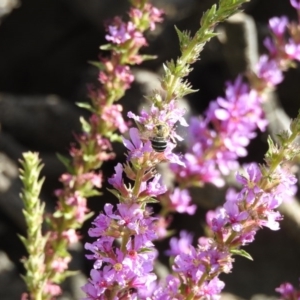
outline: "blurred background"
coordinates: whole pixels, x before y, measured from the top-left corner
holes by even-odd
[[[67,154],[70,143],[74,141],[73,134],[80,131],[79,115],[89,116],[87,112],[76,107],[75,103],[87,101],[86,84],[97,80],[97,70],[87,62],[98,59],[100,45],[105,43],[103,22],[117,15],[127,16],[128,2],[124,0],[0,0],[0,190],[0,300],[18,300],[25,287],[19,275],[23,270],[20,260],[26,253],[16,234],[25,234],[25,226],[21,211],[22,205],[19,195],[21,186],[18,176],[18,162],[23,151],[38,151],[44,163],[43,176],[47,177],[41,197],[46,203],[48,212],[55,207],[54,190],[59,187],[58,177],[64,172],[64,166],[56,159],[56,153]],[[244,17],[220,25],[217,29],[220,35],[207,45],[189,78],[192,86],[200,91],[183,100],[190,106],[190,114],[201,114],[207,107],[209,102],[224,94],[224,85],[227,80],[232,80],[247,68],[247,46],[258,43],[255,55],[263,53],[262,41],[268,34],[268,18],[285,15],[292,19],[297,19],[296,12],[290,7],[289,0],[252,0],[244,8]],[[237,257],[232,273],[221,277],[226,283],[225,291],[228,298],[265,299],[275,297],[275,288],[287,280],[297,285],[300,274],[300,223],[299,202],[295,201],[283,211],[285,217],[280,231],[274,232],[264,229],[259,232],[254,243],[246,248],[255,260],[251,261]],[[202,12],[218,1],[212,0],[157,0],[152,3],[166,11],[165,21],[153,32],[147,34],[149,47],[142,49],[143,53],[158,55],[157,59],[135,67],[136,82],[121,101],[126,111],[139,108],[137,104],[143,105],[143,96],[157,86],[162,63],[179,55],[178,41],[174,28],[174,23],[181,30],[197,31]],[[279,111],[281,118],[270,124],[270,132],[261,134],[249,145],[249,155],[245,161],[262,162],[267,147],[266,140],[267,134],[283,129],[290,118],[295,117],[300,106],[300,69],[298,65],[286,73],[285,80],[272,95],[274,99],[273,107],[267,107],[268,115]],[[196,200],[200,205],[196,216],[175,215],[173,227],[179,229],[186,228],[198,237],[204,233],[202,228],[206,210],[222,204],[224,192],[208,186],[199,195],[206,201]],[[70,268],[80,269],[83,273],[64,283],[64,293],[60,299],[80,299],[79,291],[92,265],[85,260],[82,246],[72,250],[74,257]],[[102,197],[91,199],[88,206],[96,212],[100,211],[105,203],[115,201],[110,194],[105,193]],[[103,170],[105,178],[111,176],[116,160],[105,163]],[[81,232],[84,243],[89,224],[85,224]],[[169,246],[166,241],[157,245],[161,252]],[[124,160],[121,146],[119,146],[117,160]],[[160,256],[161,262],[166,263],[166,257]]]

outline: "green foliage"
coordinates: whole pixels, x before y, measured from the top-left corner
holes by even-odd
[[[58,153],[56,153],[56,155],[59,161],[65,166],[68,171],[68,172],[72,173],[71,160],[65,156],[62,155]]]
[[[283,164],[287,161],[294,159],[300,155],[300,148],[295,146],[293,142],[296,138],[300,136],[300,112],[299,110],[297,118],[291,121],[290,131],[283,131],[277,135],[277,139],[275,144],[271,137],[268,137],[268,143],[269,147],[265,157],[266,164],[269,166],[271,173],[278,166]],[[264,174],[266,176],[268,175]]]
[[[201,27],[192,38],[189,31],[181,31],[175,26],[179,41],[180,48],[182,55],[175,61],[172,60],[163,65],[165,74],[162,80],[162,86],[167,92],[165,99],[167,103],[174,99],[182,97],[186,95],[198,91],[192,89],[189,83],[183,80],[193,69],[189,66],[199,60],[199,56],[205,45],[209,40],[217,35],[214,31],[215,27],[218,23],[223,21],[232,15],[238,12],[241,5],[250,0],[221,0],[218,7],[214,5],[208,10],[203,15],[200,22]]]
[[[22,167],[20,170],[20,178],[23,184],[22,192],[20,196],[23,201],[24,207],[23,212],[27,228],[27,236],[25,237],[19,236],[24,245],[28,253],[28,258],[22,260],[26,271],[26,274],[22,277],[26,283],[29,294],[32,299],[42,299],[42,292],[47,280],[47,273],[42,272],[45,259],[45,247],[48,237],[42,235],[42,229],[44,210],[45,204],[40,202],[39,196],[44,179],[39,179],[40,173],[43,166],[39,158],[37,153],[28,152],[23,154],[23,160],[20,161]]]
[[[250,254],[243,249],[233,249],[229,251],[234,255],[238,255],[253,261],[253,259]]]

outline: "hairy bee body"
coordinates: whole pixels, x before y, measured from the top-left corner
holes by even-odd
[[[164,152],[167,147],[169,136],[170,131],[167,125],[163,124],[156,124],[153,130],[153,134],[149,139],[151,143],[153,150],[160,153]]]

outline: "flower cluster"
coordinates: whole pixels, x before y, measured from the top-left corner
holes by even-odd
[[[253,242],[256,232],[262,227],[267,227],[273,230],[278,230],[281,217],[280,213],[276,210],[284,199],[294,191],[293,187],[297,181],[295,177],[279,167],[275,170],[271,172],[267,167],[259,167],[255,164],[251,164],[246,169],[246,175],[237,175],[237,180],[242,186],[241,192],[237,193],[230,191],[227,196],[225,204],[220,208],[207,214],[207,222],[214,238],[203,238],[199,239],[197,249],[189,243],[192,238],[183,233],[181,237],[177,242],[175,247],[174,240],[171,240],[171,249],[168,254],[175,256],[173,268],[175,275],[168,278],[167,285],[155,290],[153,299],[197,299],[201,297],[205,297],[209,299],[217,299],[225,284],[217,278],[221,272],[227,273],[231,272],[233,259],[231,255],[236,254],[250,258],[249,254],[239,248]]]
[[[178,122],[183,126],[188,126],[188,125],[183,117],[185,110],[181,108],[179,108],[176,101],[173,100],[168,103],[162,104],[160,108],[154,105],[151,106],[150,112],[144,111],[143,109],[139,117],[131,112],[128,113],[128,117],[134,119],[139,128],[141,128],[141,138],[148,140],[155,137],[155,131],[157,126],[162,126],[165,131],[167,145],[164,154],[165,157],[169,162],[181,165],[184,167],[184,165],[177,155],[172,152],[176,145],[176,140],[182,141],[182,137],[179,136],[174,129],[175,124]],[[160,133],[157,134],[160,136]]]
[[[172,168],[176,174],[177,180],[181,186],[186,186],[199,185],[210,182],[218,186],[224,185],[224,181],[221,175],[227,175],[229,171],[237,169],[238,165],[237,159],[247,155],[246,147],[252,138],[256,136],[255,129],[265,130],[267,124],[261,106],[262,99],[256,91],[249,89],[249,86],[243,83],[239,76],[233,84],[228,83],[225,98],[218,97],[216,101],[211,102],[204,118],[192,118],[190,121],[188,147],[187,153],[184,156],[185,168],[174,166]]]
[[[272,89],[277,85],[282,82],[284,77],[282,71],[294,66],[293,61],[300,61],[300,29],[298,23],[290,22],[286,16],[274,17],[269,20],[269,27],[273,37],[268,37],[264,40],[264,44],[269,53],[261,56],[256,68],[256,74],[249,74],[249,79],[253,88],[260,92],[265,90]],[[299,12],[299,8],[295,1],[291,0],[291,5]]]
[[[156,253],[152,241],[159,237],[159,219],[151,216],[151,212],[145,205],[151,202],[157,202],[156,198],[167,191],[166,186],[161,183],[161,175],[156,173],[155,167],[161,162],[168,161],[173,163],[182,164],[180,157],[171,151],[176,146],[172,140],[181,138],[175,133],[174,126],[176,122],[187,125],[183,118],[184,110],[177,107],[175,100],[162,104],[160,108],[152,104],[149,112],[143,111],[138,115],[129,112],[128,116],[136,121],[138,128],[129,129],[129,139],[123,137],[123,143],[127,149],[127,162],[123,165],[119,163],[115,168],[115,174],[108,181],[114,189],[110,190],[120,202],[114,211],[111,204],[105,204],[104,213],[100,214],[93,223],[93,227],[89,232],[89,236],[99,238],[94,243],[86,244],[86,248],[94,253],[87,258],[95,260],[94,268],[91,273],[91,280],[83,287],[88,299],[102,299],[101,297],[112,299],[127,299],[126,297],[145,294],[156,277],[153,272],[153,266]],[[166,145],[165,151],[156,151],[152,144],[152,140],[157,134]],[[160,135],[157,125],[167,129],[167,136]],[[124,173],[133,184],[126,184]],[[188,203],[190,199],[185,202]]]
[[[277,288],[275,290],[281,295],[280,300],[298,300],[300,297],[300,290],[298,290],[290,283],[287,282],[282,284]],[[299,4],[299,8],[300,10],[300,6]]]
[[[117,132],[124,133],[129,129],[122,115],[122,106],[114,103],[122,97],[133,81],[134,77],[127,64],[140,63],[146,58],[138,54],[139,49],[147,44],[143,34],[146,29],[155,29],[155,23],[161,21],[162,12],[151,5],[137,0],[132,2],[132,7],[129,13],[129,20],[126,24],[119,18],[114,19],[112,23],[108,25],[106,39],[110,44],[103,46],[102,50],[111,50],[111,58],[100,58],[100,62],[93,63],[100,69],[98,77],[100,88],[91,85],[88,87],[91,104],[79,103],[80,106],[93,112],[88,121],[81,119],[83,133],[75,136],[77,144],[72,146],[70,152],[71,160],[61,157],[62,162],[66,165],[68,172],[62,175],[60,179],[63,187],[55,192],[58,199],[57,211],[53,215],[48,217],[50,226],[48,243],[45,248],[46,253],[45,262],[48,274],[52,274],[47,283],[49,287],[45,296],[51,298],[61,292],[57,283],[61,282],[67,275],[63,273],[67,270],[70,255],[67,251],[68,245],[79,240],[76,231],[88,217],[87,198],[91,196],[99,195],[98,189],[102,187],[102,172],[94,171],[101,167],[104,161],[109,160],[115,157],[110,142],[122,140]]]
[[[258,129],[264,131],[267,125],[261,105],[264,99],[263,93],[273,88],[284,80],[282,71],[293,66],[293,60],[300,60],[300,30],[298,24],[289,23],[287,17],[275,18],[269,20],[269,26],[272,33],[272,38],[266,38],[264,43],[270,54],[261,56],[257,64],[255,72],[247,74],[251,85],[243,83],[241,77],[238,77],[233,84],[229,83],[227,85],[225,98],[218,97],[215,101],[211,102],[204,118],[192,118],[190,122],[188,147],[187,152],[184,156],[185,168],[178,166],[171,167],[176,174],[177,180],[182,187],[195,186],[200,186],[206,183],[212,183],[219,187],[224,185],[223,175],[227,175],[229,172],[238,168],[238,158],[248,155],[246,148],[249,143],[256,135],[255,131]],[[291,4],[297,9],[297,5],[292,0]],[[289,39],[285,38],[288,32]]]
[[[145,205],[150,202],[156,202],[155,198],[167,191],[166,186],[160,182],[161,175],[155,173],[155,167],[160,161],[168,159],[164,153],[157,153],[152,149],[150,141],[142,142],[137,128],[131,128],[129,132],[131,138],[122,140],[128,150],[127,161],[124,165],[119,163],[115,168],[115,174],[107,181],[115,188],[110,190],[120,201],[115,210],[111,204],[106,204],[103,212],[93,221],[93,227],[89,231],[89,236],[98,238],[95,242],[86,244],[85,248],[94,254],[86,256],[95,261],[90,280],[83,288],[88,300],[95,299],[126,299],[135,295],[144,295],[149,289],[156,276],[153,272],[154,259],[157,255],[152,241],[158,238],[158,220]],[[126,184],[123,177],[124,173],[135,184]],[[170,159],[175,158],[170,154]]]
[[[218,185],[222,184],[221,174],[226,174],[237,166],[236,159],[247,154],[245,148],[254,136],[257,127],[264,131],[266,126],[261,107],[261,97],[258,91],[252,91],[238,78],[233,85],[229,85],[226,94],[226,99],[218,98],[209,108],[204,121],[193,120],[191,128],[191,155],[182,157],[172,153],[177,141],[182,139],[175,131],[175,124],[187,125],[183,117],[184,111],[176,106],[178,97],[193,92],[188,83],[182,79],[191,71],[189,65],[197,60],[205,42],[212,37],[215,24],[237,10],[242,1],[221,1],[218,14],[215,7],[205,13],[201,23],[203,27],[192,39],[188,34],[177,30],[183,55],[175,62],[166,63],[162,85],[166,93],[154,92],[153,96],[147,98],[153,103],[148,111],[144,110],[138,115],[129,112],[127,116],[135,121],[137,128],[129,129],[129,138],[123,138],[123,143],[127,149],[127,162],[115,166],[115,173],[108,181],[113,187],[110,191],[120,201],[115,207],[106,203],[104,210],[94,221],[88,235],[98,240],[84,246],[91,252],[87,257],[95,261],[89,282],[83,287],[87,300],[106,299],[148,299],[154,300],[189,299],[217,299],[225,284],[217,277],[223,272],[228,273],[232,270],[233,255],[251,256],[239,248],[253,241],[257,230],[263,226],[278,230],[281,216],[276,210],[285,196],[290,194],[296,181],[294,177],[284,170],[282,162],[291,158],[296,153],[292,147],[288,147],[299,133],[300,115],[291,127],[291,134],[283,134],[280,139],[282,144],[277,149],[271,143],[265,166],[248,165],[246,175],[237,175],[237,180],[243,187],[239,193],[231,192],[222,208],[208,214],[208,225],[215,238],[200,238],[196,248],[191,245],[192,237],[183,232],[179,240],[172,239],[171,249],[168,253],[174,262],[172,268],[173,274],[168,276],[164,285],[158,285],[152,268],[157,255],[152,242],[166,233],[158,227],[168,223],[166,219],[154,217],[146,204],[158,202],[157,198],[161,195],[163,210],[193,213],[196,207],[190,204],[190,196],[186,190],[176,189],[172,192],[168,191],[156,169],[157,164],[166,161],[173,164],[178,176],[188,178],[185,187],[190,184],[208,182],[205,176]],[[115,25],[110,28],[108,38],[116,45],[129,43],[136,37],[142,43],[140,37],[131,31],[131,26],[125,26],[117,19]],[[196,170],[189,178],[185,172],[184,166],[188,166],[187,171]],[[263,69],[260,74],[267,74]],[[206,169],[201,165],[207,163]]]
[[[156,276],[153,272],[153,262],[156,257],[156,252],[151,241],[156,238],[154,222],[155,218],[151,217],[149,212],[142,210],[139,204],[135,203],[120,203],[114,212],[112,205],[106,204],[103,212],[93,222],[94,227],[89,230],[89,236],[98,238],[96,242],[86,244],[85,248],[94,254],[86,256],[90,259],[95,259],[94,268],[91,272],[91,280],[82,288],[87,295],[87,299],[128,299],[125,297],[134,294],[138,291],[140,292],[147,291],[151,282],[155,280]],[[119,239],[121,244],[119,249],[113,243]]]

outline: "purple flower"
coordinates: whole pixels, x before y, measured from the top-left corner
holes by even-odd
[[[166,185],[162,184],[161,184],[160,180],[161,178],[161,174],[156,174],[153,179],[146,184],[147,186],[144,191],[140,194],[140,196],[149,195],[147,196],[154,197],[163,194],[167,191],[167,189]]]
[[[278,221],[282,220],[282,216],[281,215],[278,211],[266,210],[264,213],[264,218],[266,219],[262,219],[259,221],[259,225],[267,227],[275,231],[280,229],[279,223]]]
[[[149,247],[153,246],[152,241],[156,239],[157,239],[157,229],[155,223],[156,218],[150,217],[146,218],[144,218],[139,221],[136,225],[135,230],[134,241],[140,248],[143,247]]]
[[[90,254],[86,255],[87,258],[96,260],[94,264],[94,268],[97,269],[101,268],[102,264],[102,258],[103,257],[99,256],[99,251],[106,253],[110,253],[112,249],[113,241],[114,243],[114,238],[110,236],[101,236],[101,239],[99,239],[92,243],[85,243],[84,248],[85,246],[85,249],[90,251],[94,253],[95,254]],[[93,237],[95,236],[91,235],[89,236]]]
[[[172,275],[168,275],[166,279],[166,285],[164,286],[159,287],[155,290],[154,291],[151,300],[184,300],[185,298],[182,294],[181,296],[179,289],[181,284],[180,279]]]
[[[135,25],[131,22],[125,23],[119,18],[115,18],[114,23],[113,25],[109,25],[108,28],[108,33],[105,37],[107,41],[111,42],[118,45],[123,44],[129,40],[133,43],[135,47],[141,47],[147,45],[147,44],[146,40],[141,32],[136,29]]]
[[[118,204],[117,205],[117,210],[114,212],[111,211],[108,215],[111,219],[115,220],[119,226],[125,226],[131,230],[135,230],[136,227],[139,220],[143,218],[143,212],[139,205],[135,203],[131,204],[120,203]]]
[[[148,141],[144,144],[141,139],[137,128],[130,128],[129,133],[131,140],[131,141],[124,138],[123,139],[123,143],[128,150],[130,150],[128,156],[129,160],[133,158],[139,158],[143,157],[144,153],[147,152],[151,152],[152,150],[151,143],[152,142]]]
[[[288,18],[284,16],[282,17],[274,17],[269,20],[269,26],[272,31],[277,37],[281,37],[284,34],[288,24]]]
[[[135,274],[143,275],[149,273],[153,270],[153,263],[154,261],[157,257],[157,252],[152,246],[154,245],[147,245],[149,246],[148,251],[140,251],[144,249],[140,247],[142,246],[138,244],[134,238],[130,239],[132,240],[129,240],[126,246],[127,252],[127,256],[131,261],[131,267]]]
[[[269,52],[270,57],[276,57],[278,54],[278,50],[275,44],[273,39],[269,37],[268,37],[264,39],[263,43],[265,47],[266,47]]]
[[[286,170],[282,168],[277,168],[275,175],[275,178],[279,183],[276,187],[272,192],[272,194],[274,201],[271,207],[271,209],[277,208],[282,202],[289,199],[295,195],[297,191],[297,185],[296,187],[297,179],[293,174],[291,174]]]
[[[106,203],[104,207],[105,214],[101,213],[100,213],[92,223],[95,226],[91,228],[90,228],[88,232],[90,237],[97,237],[103,235],[109,227],[110,225],[111,219],[106,215],[109,215],[112,211],[113,207],[112,204]]]
[[[239,244],[243,246],[248,245],[248,244],[253,242],[254,241],[257,229],[256,227],[255,230],[252,230],[248,232],[244,232],[239,235],[233,242],[237,242]]]
[[[184,253],[188,254],[190,251],[190,245],[192,244],[193,236],[193,235],[185,231],[181,231],[180,234],[180,238],[172,237],[170,240],[170,250],[168,250],[164,253],[169,256],[175,256],[181,254],[179,253]]]
[[[277,288],[274,290],[281,294],[281,299],[287,300],[291,299],[291,300],[295,299],[299,299],[300,294],[299,290],[298,292],[291,283],[285,282],[287,283],[283,283]]]
[[[225,98],[218,98],[210,104],[204,119],[200,118],[192,118],[190,122],[189,135],[190,137],[188,151],[183,158],[186,168],[184,169],[177,166],[172,167],[177,176],[178,181],[193,184],[198,184],[210,182],[218,186],[224,185],[224,181],[220,174],[227,175],[233,170],[237,169],[239,165],[237,159],[240,157],[246,156],[247,152],[246,148],[249,143],[256,135],[256,129],[265,130],[267,123],[261,105],[262,99],[255,90],[250,91],[249,86],[243,83],[241,77],[238,77],[233,84],[229,83],[227,85]]]
[[[130,35],[127,31],[127,27],[125,23],[122,23],[118,18],[117,20],[119,24],[113,25],[109,25],[108,28],[108,33],[105,37],[107,41],[117,44],[121,44],[125,42],[130,39]]]
[[[300,1],[298,0],[290,0],[291,5],[295,8],[295,9],[300,10]]]
[[[242,183],[243,187],[240,193],[241,197],[245,196],[248,203],[252,203],[255,199],[256,197],[261,195],[263,190],[259,187],[259,183],[262,177],[261,171],[257,164],[252,163],[247,167],[246,168],[247,173],[245,177],[239,174],[237,174],[236,178],[237,182]]]
[[[108,181],[116,190],[120,191],[123,195],[127,195],[128,193],[128,192],[125,185],[123,181],[123,176],[122,178],[123,173],[123,169],[122,164],[118,163],[116,167],[113,169],[115,169],[115,173],[112,177],[108,179]]]
[[[288,44],[285,45],[285,51],[289,58],[293,60],[297,60],[300,61],[300,44],[296,44],[292,39]]]
[[[176,146],[175,144],[169,142],[167,147],[164,153],[165,158],[170,162],[168,163],[180,165],[181,167],[185,168],[185,162],[183,160],[181,155],[176,154],[172,152],[173,150]]]
[[[202,262],[202,258],[205,253],[200,252],[195,248],[191,245],[190,248],[190,252],[188,253],[181,253],[175,257],[174,261],[173,270],[173,271],[181,274],[191,279],[192,282],[197,283],[205,272],[206,272],[206,269],[205,264],[201,263]]]
[[[173,211],[177,211],[179,213],[189,213],[187,214],[193,215],[198,207],[195,205],[190,205],[191,199],[188,190],[182,190],[178,188],[175,188],[173,192],[174,193],[169,194],[169,210]]]
[[[88,296],[83,299],[85,300],[105,300],[105,298],[104,294],[109,284],[104,278],[103,275],[103,271],[92,269],[90,273],[90,277],[89,282],[82,287],[82,289],[86,294]]]
[[[162,123],[167,125],[169,127],[170,131],[169,135],[171,140],[182,140],[182,138],[175,133],[174,126],[178,122],[183,126],[188,126],[188,125],[183,117],[185,113],[185,109],[177,107],[176,103],[174,100],[169,103],[163,105],[162,109],[158,109],[155,105],[151,105],[150,112],[146,112],[144,109],[138,116],[131,112],[127,114],[128,117],[133,119],[138,122],[144,126],[146,130],[148,130],[150,135],[153,130],[158,123]]]
[[[91,280],[83,289],[91,299],[103,299],[96,296],[102,296],[106,290],[109,296],[111,290],[120,291],[115,295],[118,295],[117,300],[128,288],[134,288],[147,287],[157,277],[152,273],[153,267],[153,262],[157,255],[156,251],[154,251],[152,240],[156,238],[156,227],[154,222],[156,219],[150,216],[149,212],[142,210],[138,204],[118,203],[116,211],[111,204],[106,204],[104,208],[105,214],[100,214],[93,223],[94,227],[89,230],[90,236],[100,237],[92,243],[86,243],[84,247],[94,253],[87,258],[95,260],[94,265],[94,269],[91,273]],[[124,234],[130,235],[125,249],[120,249],[113,246],[114,239]],[[143,251],[146,246],[147,251]]]
[[[224,205],[228,218],[228,220],[234,231],[239,232],[243,229],[243,224],[240,222],[245,220],[249,217],[249,213],[246,211],[241,211],[241,213],[238,206],[235,202],[231,201],[227,201]]]
[[[225,287],[225,283],[216,277],[213,278],[213,279],[209,281],[204,283],[199,292],[198,295],[203,297],[206,299],[217,300],[221,298],[220,294],[224,287]]]
[[[215,232],[221,234],[222,237],[223,233],[227,234],[226,233],[227,229],[225,227],[228,221],[227,214],[225,209],[221,207],[216,210],[215,215],[214,215],[211,213],[207,215],[207,219],[209,220],[208,224],[210,224],[211,229]],[[210,219],[211,218],[213,219]]]
[[[175,165],[171,165],[171,169],[173,170],[176,175],[179,182],[183,182],[187,181],[187,182],[199,184],[204,183],[211,183],[219,187],[224,186],[224,180],[221,176],[220,172],[217,168],[216,162],[213,160],[203,160],[203,156],[198,155],[199,152],[197,152],[197,155],[190,153],[186,153],[183,157],[184,167],[179,166]]]
[[[279,67],[278,63],[274,60],[270,60],[268,56],[263,54],[260,58],[256,68],[257,68],[257,76],[261,79],[265,81],[269,86],[273,86],[277,85],[282,82],[283,78],[283,76],[282,72]]]

